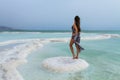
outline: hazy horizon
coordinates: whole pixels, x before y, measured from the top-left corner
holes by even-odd
[[[83,1],[83,0],[70,1],[66,0],[67,1],[59,0],[61,1],[51,0],[22,0],[18,1],[14,0],[0,0],[0,26],[5,26],[14,28],[19,29],[39,30],[61,30],[71,30],[71,27],[74,21],[74,17],[77,15],[80,16],[81,20],[81,29],[84,30],[120,30],[120,9],[119,11],[120,4],[119,6],[120,1],[116,0],[102,0],[98,1],[94,0],[87,0]]]

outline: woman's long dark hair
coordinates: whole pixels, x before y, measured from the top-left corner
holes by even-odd
[[[78,32],[81,32],[80,23],[80,17],[79,16],[75,16],[75,18],[74,18],[76,26],[77,26]]]

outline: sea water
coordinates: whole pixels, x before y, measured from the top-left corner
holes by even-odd
[[[120,44],[120,32],[118,31],[110,31],[106,32],[106,31],[99,32],[95,31],[97,32],[82,32],[81,35],[81,46],[85,48],[85,50],[80,53],[79,58],[86,60],[89,64],[89,67],[85,70],[72,73],[57,73],[51,72],[45,69],[41,66],[42,61],[48,58],[54,57],[65,56],[72,56],[72,55],[69,48],[69,43],[71,36],[71,32],[53,32],[55,33],[49,32],[1,32],[0,35],[0,80],[119,80],[120,78],[120,57],[119,59],[120,53],[120,48],[119,50]]]

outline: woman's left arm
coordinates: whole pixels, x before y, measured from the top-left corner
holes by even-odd
[[[75,35],[79,34],[78,33],[78,30],[76,25],[74,24],[75,31]]]

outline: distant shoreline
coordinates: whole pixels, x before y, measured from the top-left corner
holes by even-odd
[[[58,30],[52,29],[54,30],[51,29],[49,30],[45,29],[47,30],[42,29],[44,30],[40,29],[42,30],[38,29],[40,30],[36,30],[22,29],[17,29],[9,27],[4,26],[0,26],[0,32],[71,32],[71,28],[70,30],[66,29],[67,30],[63,29],[65,30]],[[120,30],[82,30],[82,32],[87,32],[85,33],[89,32],[93,32],[91,33],[96,32],[120,32]]]
[[[0,31],[1,32],[48,32],[52,33],[57,32],[64,32],[62,33],[67,32],[71,32],[71,30],[2,30],[4,31]],[[120,32],[120,30],[82,30],[82,32],[89,33],[97,33],[95,32],[99,33],[103,33],[116,32]]]

